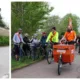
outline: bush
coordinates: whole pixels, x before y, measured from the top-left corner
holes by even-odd
[[[5,46],[9,45],[9,36],[0,36],[0,46]]]

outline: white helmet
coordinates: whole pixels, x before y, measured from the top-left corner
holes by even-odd
[[[24,36],[27,37],[30,35],[27,33],[25,33]]]
[[[38,37],[37,36],[37,34],[34,34],[34,38]]]
[[[22,31],[21,27],[20,29],[19,27],[18,31]]]

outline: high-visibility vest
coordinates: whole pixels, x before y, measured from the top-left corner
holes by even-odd
[[[47,38],[46,42],[50,41],[53,42],[58,42],[59,40],[59,35],[57,31],[54,33],[50,32]]]
[[[56,34],[56,32],[52,33],[52,34],[50,38],[51,43],[52,41],[52,40]]]

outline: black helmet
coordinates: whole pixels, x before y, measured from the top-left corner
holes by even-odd
[[[52,27],[52,29],[56,30],[56,27]]]

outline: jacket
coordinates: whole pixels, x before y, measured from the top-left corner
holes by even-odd
[[[47,38],[46,42],[50,42],[48,41],[55,42],[59,42],[59,34],[56,30],[56,33],[54,35],[53,32],[50,32]],[[52,37],[52,38],[51,39],[51,37]]]

